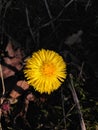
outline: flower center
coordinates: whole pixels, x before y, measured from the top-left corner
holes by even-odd
[[[41,66],[41,71],[43,75],[48,76],[49,76],[49,77],[53,75],[55,71],[55,68],[53,64],[51,63],[43,63],[42,68]]]

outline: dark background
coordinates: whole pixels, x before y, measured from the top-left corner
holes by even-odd
[[[98,6],[97,1],[93,0],[18,0],[20,1],[12,0],[4,0],[2,1],[0,0],[0,33],[4,33],[10,37],[18,44],[19,44],[24,51],[27,57],[28,56],[29,56],[35,51],[42,48],[51,49],[56,51],[61,54],[65,55],[65,59],[68,63],[72,63],[76,64],[76,68],[82,64],[83,63],[84,63],[84,67],[83,69],[85,77],[85,83],[83,86],[83,91],[86,92],[87,100],[85,104],[82,104],[86,107],[91,109],[93,101],[94,105],[98,103]],[[97,104],[96,106],[92,112],[88,114],[87,119],[90,117],[89,114],[92,115],[94,111],[98,113],[98,108]],[[70,74],[72,72],[76,77],[76,71],[72,70],[69,65],[69,70]],[[98,118],[94,117],[93,116],[92,122],[97,122],[98,124]],[[90,103],[89,99],[93,100]],[[65,53],[67,52],[67,56]],[[71,130],[71,126],[70,124],[70,128]],[[80,34],[78,33],[81,32]]]

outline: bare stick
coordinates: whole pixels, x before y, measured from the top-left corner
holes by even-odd
[[[91,0],[88,0],[87,4],[86,5],[85,9],[87,12],[87,10],[91,3]]]
[[[35,42],[33,43],[37,43],[35,41],[34,34],[31,27],[29,18],[28,9],[26,8],[25,10],[26,14],[27,24],[30,32],[33,40]]]
[[[49,8],[49,4],[48,6],[47,0],[44,0],[45,5],[50,19],[51,21],[50,22],[53,30],[54,32],[54,24],[52,20],[53,19],[50,9]]]
[[[2,92],[2,96],[5,94],[5,88],[3,76],[1,63],[0,65],[0,72],[2,84],[3,91]],[[2,130],[1,119],[2,112],[0,107],[0,130]],[[0,100],[0,106],[2,104],[4,99],[2,98],[4,97],[1,97]]]
[[[66,7],[67,8],[74,0],[70,0],[67,4],[64,5],[64,7],[60,12],[56,18],[56,19],[60,17],[64,11]]]
[[[72,74],[68,75],[70,76],[70,79],[69,88],[72,94],[74,102],[75,102],[76,107],[78,111],[79,117],[80,122],[81,130],[86,130],[86,127],[84,122],[83,115],[81,111],[81,106],[80,108],[79,100],[74,87],[73,78]]]
[[[0,65],[0,71],[2,83],[2,86],[3,90],[2,95],[6,94],[5,93],[5,88],[3,75],[1,63]]]
[[[46,0],[43,1],[47,3],[45,3],[50,19],[50,21],[46,23],[45,24],[40,26],[39,28],[41,29],[42,28],[50,25],[51,23],[53,28],[54,28],[54,26],[53,22],[55,22],[58,18],[59,20],[59,18],[67,7],[75,0],[71,0],[66,4],[65,4],[63,8],[55,18],[53,18],[49,9],[49,7]],[[68,20],[68,19],[67,18],[67,20]]]

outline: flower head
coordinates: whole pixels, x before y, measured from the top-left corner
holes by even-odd
[[[41,93],[46,93],[50,94],[53,91],[57,89],[61,86],[62,82],[64,82],[64,78],[65,80],[67,75],[66,72],[66,64],[63,59],[62,56],[61,56],[57,53],[53,51],[49,50],[42,49],[38,51],[33,53],[31,58],[29,58],[26,60],[26,64],[24,70],[25,77],[27,78],[27,81],[29,85],[33,86],[35,90],[40,92]]]

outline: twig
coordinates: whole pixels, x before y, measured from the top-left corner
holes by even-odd
[[[76,105],[74,103],[73,105],[69,110],[66,115],[66,117],[68,117],[70,113],[74,108]]]
[[[78,78],[78,79],[83,78],[82,74],[83,74],[83,71],[84,63],[83,61],[81,68],[80,67],[80,72]],[[85,79],[83,79],[83,80],[84,80]]]
[[[43,28],[44,27],[51,25],[49,24],[53,24],[53,25],[52,25],[54,29],[54,24],[52,23],[55,22],[58,18],[59,20],[59,18],[67,7],[75,0],[71,0],[66,4],[65,4],[63,8],[55,18],[53,18],[50,11],[48,7],[47,8],[50,19],[50,21],[46,23],[45,24],[40,26],[39,29]],[[68,21],[68,20],[69,19],[65,20]],[[47,0],[43,0],[45,1]]]
[[[2,130],[2,126],[0,121],[0,130]]]
[[[12,0],[9,1],[8,0],[5,6],[4,15],[3,13],[3,18],[5,18],[6,13],[8,8],[9,8],[12,3]]]
[[[2,89],[3,87],[2,95],[6,94],[5,93],[5,88],[3,75],[1,63],[0,65],[0,71],[2,83]]]
[[[70,79],[69,88],[72,94],[73,98],[74,101],[78,111],[79,117],[80,122],[81,130],[86,130],[86,128],[83,117],[81,110],[80,103],[79,105],[79,100],[74,87],[73,78],[72,74],[69,75]]]
[[[27,21],[27,25],[29,29],[31,35],[34,42],[35,43],[36,43],[33,31],[32,31],[29,18],[28,10],[29,9],[25,8],[26,16]]]
[[[0,71],[2,84],[3,91],[2,92],[2,96],[5,94],[5,88],[3,76],[1,63],[0,65]],[[2,112],[1,111],[1,107],[0,110],[0,130],[2,130],[1,119]],[[0,102],[0,106],[3,102],[4,98],[2,97],[1,97]]]
[[[87,10],[91,3],[91,0],[88,0],[87,4],[86,5],[85,9],[87,12]]]
[[[65,3],[64,7],[60,12],[56,18],[57,19],[61,16],[65,9],[66,8],[75,0],[71,0],[66,4]]]
[[[53,30],[54,32],[54,24],[52,20],[53,19],[50,9],[49,8],[49,4],[48,6],[47,0],[44,0],[45,5],[50,19],[51,21],[50,22]]]

